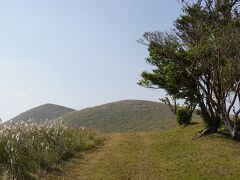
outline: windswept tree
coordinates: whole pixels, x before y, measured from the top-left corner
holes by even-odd
[[[142,72],[142,80],[138,83],[144,87],[153,88],[158,88],[165,89],[168,94],[173,97],[179,99],[185,99],[188,104],[193,107],[197,104],[201,109],[203,120],[206,126],[205,133],[216,132],[219,127],[225,125],[233,137],[237,137],[237,121],[239,120],[240,108],[240,28],[240,12],[239,10],[240,0],[197,0],[193,2],[182,0],[182,6],[183,14],[175,22],[173,31],[169,32],[146,32],[140,42],[148,46],[149,56],[146,62],[156,67],[150,72]],[[230,113],[234,113],[234,117]]]

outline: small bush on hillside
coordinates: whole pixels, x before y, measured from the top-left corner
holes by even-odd
[[[41,125],[37,124],[18,123],[5,125],[6,124],[0,125],[0,167],[1,179],[35,179],[40,173],[40,172],[52,170],[55,165],[59,163],[68,159],[76,154],[76,152],[87,150],[91,148],[97,144],[101,142],[101,139],[94,133],[87,130],[83,128],[78,129],[70,128],[63,124],[62,120],[49,123],[45,122],[47,123]]]
[[[188,109],[179,109],[178,111],[177,109],[176,117],[177,123],[180,125],[186,125],[191,123],[191,120],[192,116]]]

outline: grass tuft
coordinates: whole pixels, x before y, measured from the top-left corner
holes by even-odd
[[[51,122],[47,122],[41,125],[33,123],[29,124],[25,123],[4,124],[0,126],[0,171],[2,179],[35,179],[44,171],[52,171],[56,165],[62,162],[67,160],[72,157],[78,152],[87,150],[92,148],[101,142],[103,138],[100,138],[94,133],[82,127],[77,129],[71,128],[65,125],[60,118],[60,120]]]

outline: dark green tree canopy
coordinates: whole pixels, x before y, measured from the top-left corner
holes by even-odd
[[[202,111],[204,121],[208,129],[215,131],[224,123],[234,137],[236,134],[236,122],[239,118],[240,111],[239,108],[240,98],[240,19],[239,10],[240,0],[198,0],[193,2],[183,0],[183,14],[175,22],[173,31],[169,32],[146,32],[140,42],[148,46],[149,56],[146,61],[155,67],[151,72],[144,71],[142,74],[142,80],[139,81],[139,85],[150,88],[158,88],[165,89],[168,94],[173,97],[179,99],[184,99],[191,104],[198,104]],[[235,120],[233,121],[230,114],[233,111],[235,115]]]

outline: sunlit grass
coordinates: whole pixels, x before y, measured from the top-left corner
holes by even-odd
[[[132,179],[151,180],[174,179],[178,180],[199,179],[239,179],[240,175],[240,143],[220,134],[216,134],[200,137],[197,136],[199,131],[204,128],[204,124],[195,124],[184,127],[178,127],[167,131],[145,132],[126,133],[108,134],[105,144],[97,151],[86,155],[84,163],[76,163],[71,165],[65,172],[64,176],[58,176],[52,179],[56,180],[63,179],[67,180],[78,179],[94,179],[119,180]]]

